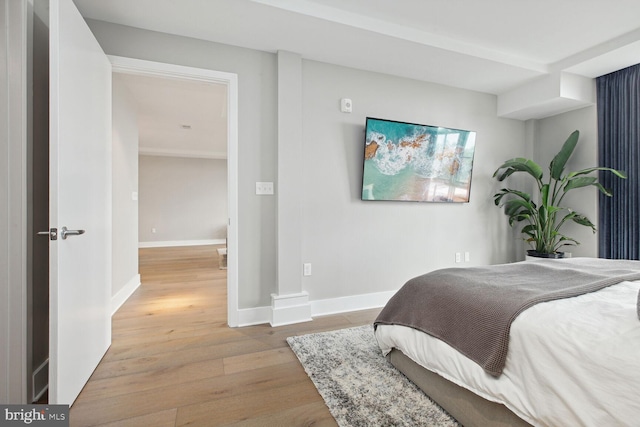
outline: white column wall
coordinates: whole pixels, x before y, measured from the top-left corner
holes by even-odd
[[[300,55],[290,52],[278,51],[278,97],[277,101],[278,119],[278,160],[277,213],[277,293],[272,295],[272,326],[311,320],[311,311],[307,293],[302,291],[302,266],[301,249],[302,231],[301,227],[302,211],[301,200],[302,190],[302,59]]]

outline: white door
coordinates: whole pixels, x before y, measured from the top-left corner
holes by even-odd
[[[50,240],[50,333],[49,400],[50,404],[72,404],[111,343],[110,293],[111,287],[111,65],[80,14],[71,0],[51,0],[50,9],[50,227],[58,229],[57,240]],[[63,227],[73,230],[86,230],[84,234],[63,236]]]

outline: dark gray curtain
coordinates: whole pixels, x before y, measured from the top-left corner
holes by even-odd
[[[612,190],[614,197],[607,197],[601,194],[599,200],[599,254],[600,258],[623,259],[640,259],[640,64],[596,78],[597,96],[599,151],[599,165],[625,171],[629,177],[625,180],[617,178],[612,173],[600,173],[600,181],[604,187]]]

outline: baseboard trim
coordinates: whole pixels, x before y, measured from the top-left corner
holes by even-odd
[[[138,288],[141,284],[141,279],[140,274],[136,274],[135,276],[131,278],[123,288],[118,291],[116,295],[112,296],[111,301],[111,315],[113,316],[117,311],[126,301]]]
[[[300,293],[280,295],[276,294],[272,294],[272,311],[270,324],[274,327],[310,321],[312,321],[311,308],[309,301],[309,294],[304,291]]]
[[[381,292],[364,294],[319,300],[311,301],[311,306],[312,316],[318,316],[329,315],[375,308],[383,307],[397,291],[385,291]]]
[[[383,307],[388,301],[397,291],[380,292],[312,301],[309,302],[312,317],[343,313]],[[238,327],[270,323],[273,321],[273,306],[263,306],[252,308],[242,309],[238,310]],[[285,323],[276,325],[272,324],[272,326],[283,326]],[[311,319],[300,321],[303,322]],[[290,322],[289,324],[298,322]]]
[[[254,325],[263,324],[269,323],[271,318],[271,306],[264,306],[260,307],[245,309],[238,309],[238,327],[250,326]]]
[[[170,241],[157,241],[139,242],[138,247],[141,248],[168,247],[187,246],[212,245],[225,244],[227,240],[223,239],[206,239],[204,240],[192,240]]]

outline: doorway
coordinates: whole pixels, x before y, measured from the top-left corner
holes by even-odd
[[[238,325],[238,305],[237,301],[238,275],[237,145],[237,76],[233,74],[153,62],[116,57],[110,57],[114,73],[123,73],[158,76],[176,79],[183,79],[226,86],[227,92],[226,110],[227,130],[227,203],[228,215],[226,235],[228,259],[227,282],[227,324],[232,327]],[[28,388],[27,395],[29,400],[37,401],[47,389],[49,347],[46,334],[49,315],[47,294],[48,284],[46,278],[48,270],[42,266],[48,265],[48,244],[46,239],[40,236],[32,235],[32,245],[30,250],[33,257],[30,282],[34,283],[34,287],[30,289],[30,307],[31,319],[29,325],[29,364],[34,366],[26,372]],[[42,125],[35,128],[34,139],[31,175],[32,186],[37,189],[48,189],[48,99],[47,73],[37,82],[44,82],[33,89],[42,95],[37,98],[42,101],[34,106],[34,122]],[[38,231],[48,229],[48,192],[33,191],[33,198],[29,204],[33,230]],[[136,249],[134,254],[137,274],[137,244],[138,236],[135,232]],[[114,235],[126,231],[113,226]],[[48,55],[47,51],[35,57],[47,59]],[[35,287],[35,283],[44,290],[40,293]],[[44,361],[36,358],[39,350]],[[135,284],[128,289],[132,292],[136,289]],[[134,199],[138,195],[131,192],[130,197]],[[36,334],[45,331],[41,338]],[[37,45],[47,47],[43,42]],[[42,201],[42,206],[38,205],[38,201]],[[38,299],[38,295],[42,295],[43,299]],[[46,71],[47,67],[40,68]]]
[[[160,77],[177,81],[187,81],[218,86],[223,85],[226,90],[226,110],[220,113],[225,118],[226,130],[227,196],[227,207],[228,217],[226,223],[225,237],[227,248],[227,322],[229,326],[234,327],[238,325],[238,304],[237,299],[238,277],[238,217],[237,202],[238,198],[237,171],[237,114],[237,78],[235,74],[162,63],[119,57],[109,57],[112,64],[114,74],[119,73],[127,75]],[[137,188],[131,191],[131,199],[137,198]],[[189,122],[183,124],[189,127]],[[114,260],[114,268],[117,268]],[[171,154],[170,149],[167,154]]]

